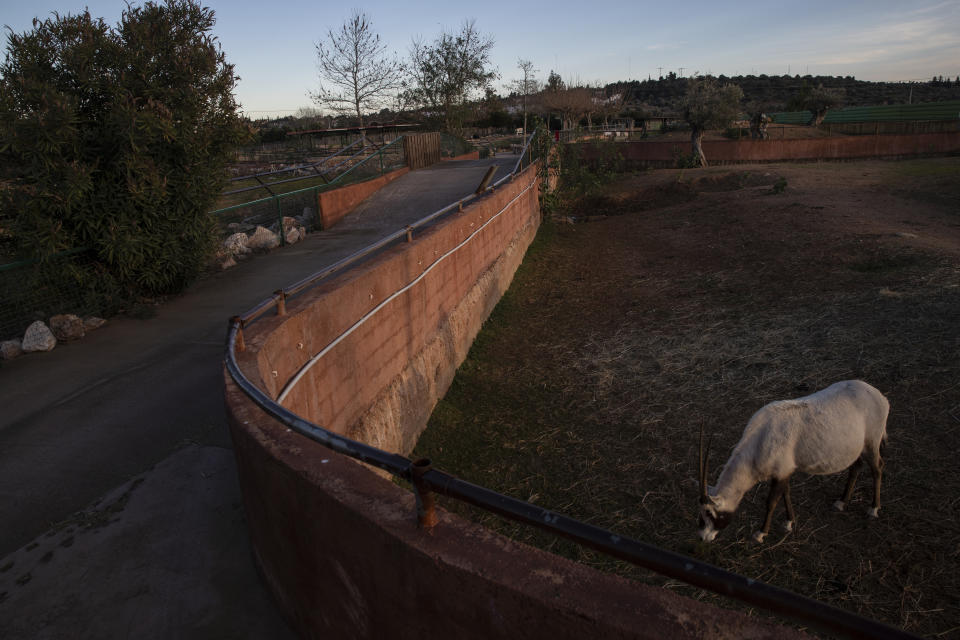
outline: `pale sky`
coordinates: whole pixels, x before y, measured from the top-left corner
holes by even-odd
[[[286,115],[312,104],[307,94],[318,88],[315,44],[330,29],[337,29],[355,8],[366,12],[390,49],[405,57],[413,36],[431,40],[444,28],[455,31],[467,18],[475,18],[478,29],[496,38],[491,57],[501,76],[497,88],[518,77],[517,58],[532,60],[542,81],[554,69],[566,79],[590,84],[658,76],[658,67],[687,76],[694,74],[851,75],[864,80],[926,80],[935,75],[960,76],[960,0],[780,1],[726,3],[714,1],[585,3],[560,0],[549,2],[436,2],[358,2],[354,4],[312,0],[259,1],[245,0],[207,0],[204,4],[214,9],[217,21],[214,32],[241,79],[236,92],[241,105],[251,117]],[[0,0],[0,23],[19,33],[30,28],[32,17],[48,18],[52,12],[77,13],[87,6],[93,15],[115,25],[125,4],[122,0]]]

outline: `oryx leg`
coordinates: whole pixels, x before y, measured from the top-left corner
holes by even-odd
[[[784,527],[787,532],[793,531],[796,521],[796,517],[791,498],[789,479],[784,481],[785,488],[784,489],[783,494],[785,506],[788,516],[788,520]]]
[[[880,492],[882,476],[882,471],[884,466],[884,462],[878,451],[871,453],[867,460],[872,472],[874,483],[874,490],[872,508],[868,509],[868,515],[871,517],[878,517],[878,511],[880,507]]]
[[[834,507],[839,511],[843,511],[850,499],[854,490],[856,481],[858,476],[863,462],[861,458],[858,458],[848,469],[848,476],[844,492],[841,498],[834,503]]]
[[[770,491],[767,500],[767,506],[766,515],[762,529],[753,534],[753,540],[759,543],[762,542],[769,531],[772,521],[774,511],[781,497],[788,486],[788,482],[785,480],[772,479]]]

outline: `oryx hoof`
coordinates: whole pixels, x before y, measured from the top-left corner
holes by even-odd
[[[784,530],[789,533],[789,532],[793,532],[795,523],[791,520],[792,521],[787,521],[784,525]]]
[[[879,507],[872,507],[867,510],[867,513],[868,517],[873,518],[877,518],[879,517],[878,510],[879,512]]]
[[[758,531],[753,534],[752,538],[754,542],[758,543],[763,543],[765,538],[767,534],[761,531]]]
[[[834,508],[838,511],[843,512],[845,508],[845,502],[841,500],[838,500],[833,503]]]

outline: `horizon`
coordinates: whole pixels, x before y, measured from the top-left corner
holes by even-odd
[[[485,16],[475,16],[447,3],[425,2],[408,11],[387,2],[369,2],[357,8],[366,13],[389,50],[404,59],[411,40],[419,36],[430,42],[442,29],[457,30],[464,20],[476,18],[477,30],[496,39],[490,58],[501,77],[493,85],[498,94],[509,95],[508,84],[519,76],[518,58],[532,60],[538,80],[545,81],[551,70],[559,73],[565,82],[596,85],[651,79],[673,72],[680,76],[815,76],[850,77],[869,82],[926,82],[936,75],[955,79],[960,71],[960,0],[904,2],[894,1],[829,3],[819,0],[805,4],[802,14],[793,5],[749,2],[730,9],[705,2],[690,3],[679,15],[669,7],[624,6],[596,14],[583,15],[580,6],[566,0],[543,10],[503,3],[485,6]],[[315,45],[329,29],[338,29],[353,8],[339,5],[333,11],[303,0],[293,0],[277,10],[246,1],[211,0],[200,3],[215,10],[216,24],[212,31],[240,79],[234,91],[245,115],[253,119],[291,115],[301,108],[318,106],[306,95],[319,87]],[[18,33],[31,29],[32,18],[47,19],[55,10],[62,15],[80,13],[88,5],[91,14],[114,26],[120,19],[125,2],[69,0],[56,5],[46,2],[25,6],[2,0],[0,23]]]

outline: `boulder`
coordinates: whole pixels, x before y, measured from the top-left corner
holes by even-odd
[[[0,358],[7,360],[9,360],[17,357],[23,353],[20,341],[18,340],[8,340],[6,341],[0,342]]]
[[[275,248],[279,245],[279,239],[277,235],[265,227],[258,226],[248,240],[247,247],[256,250],[267,250]]]
[[[46,324],[38,320],[31,324],[26,331],[20,348],[25,352],[29,352],[50,351],[57,345],[57,340]]]
[[[291,227],[286,231],[285,235],[285,239],[287,244],[293,244],[301,240],[301,237],[299,229],[295,227]]]
[[[91,316],[86,318],[85,318],[83,322],[85,331],[88,332],[95,330],[103,326],[108,321],[99,317]]]
[[[282,219],[282,227],[285,235],[290,229],[297,227],[298,223],[297,220],[293,217],[285,216]]]
[[[230,255],[244,254],[250,252],[249,239],[245,233],[239,232],[231,235],[223,241],[222,245]]]
[[[85,333],[84,324],[81,318],[72,314],[62,314],[51,317],[49,324],[50,329],[58,341],[67,341],[76,340],[84,337]]]
[[[298,226],[304,226],[308,227],[313,225],[315,218],[315,214],[314,209],[308,207],[304,207],[302,215],[294,216]]]
[[[237,263],[233,256],[229,256],[219,264],[222,270],[226,270],[233,267],[237,265]]]

